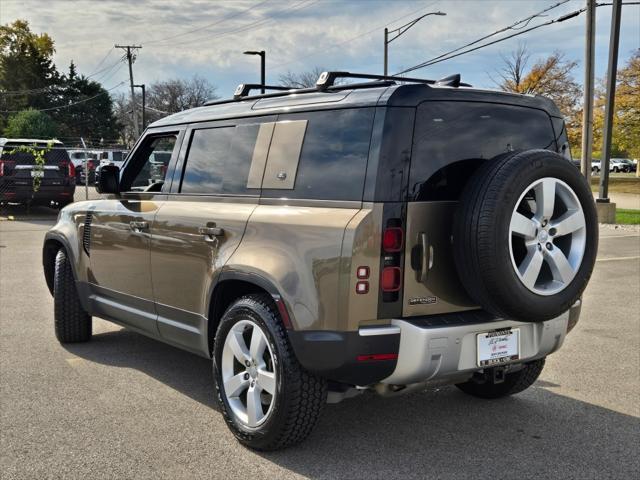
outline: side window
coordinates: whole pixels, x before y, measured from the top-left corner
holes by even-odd
[[[169,134],[165,135],[152,135],[146,139],[139,149],[134,153],[135,156],[124,171],[122,176],[121,187],[124,191],[161,191],[167,172],[169,163],[174,149],[176,145],[177,134]]]
[[[361,108],[282,115],[278,119],[269,151],[263,186],[263,196],[273,198],[323,199],[330,200],[362,200],[367,161],[373,123],[374,108]],[[282,135],[277,135],[280,124],[289,125],[286,130],[280,129]],[[274,168],[272,162],[277,163],[279,168]],[[280,166],[286,164],[286,168]]]
[[[194,194],[227,194],[231,195],[258,194],[259,189],[251,188],[248,181],[258,134],[261,128],[261,124],[252,124],[194,130],[189,148],[180,189],[181,193]]]

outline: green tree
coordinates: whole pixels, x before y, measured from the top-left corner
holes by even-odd
[[[62,76],[57,91],[57,105],[68,105],[68,107],[51,110],[51,116],[59,125],[59,133],[66,138],[71,137],[82,137],[89,138],[93,141],[101,139],[106,141],[117,139],[121,128],[116,119],[113,108],[113,102],[109,94],[99,83],[77,75],[75,64],[71,62],[68,74]]]
[[[7,126],[4,131],[4,135],[11,138],[25,138],[48,139],[54,138],[58,134],[56,125],[48,115],[35,109],[27,109],[15,114],[9,118]]]
[[[45,108],[51,104],[51,87],[57,84],[59,80],[59,75],[53,62],[53,56],[55,52],[53,39],[47,33],[35,34],[30,30],[28,22],[24,20],[17,20],[10,24],[0,26],[0,108],[3,112],[2,117],[5,122],[9,114],[29,107],[38,108]]]

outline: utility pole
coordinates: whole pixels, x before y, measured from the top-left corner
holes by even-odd
[[[617,73],[617,62],[618,54],[621,16],[622,0],[613,0],[608,66],[605,114],[603,130],[603,139],[599,193],[598,202],[609,203],[608,192],[609,170],[612,132],[613,128],[613,119]]]
[[[140,84],[138,85],[134,85],[134,87],[141,88],[142,92],[142,129],[144,130],[146,127],[146,85],[144,84]]]
[[[411,21],[395,29],[390,31],[386,27],[384,30],[384,76],[388,76],[388,44],[403,34],[417,23],[424,18],[428,16],[434,15],[441,16],[446,16],[446,13],[438,11],[439,12],[430,12],[418,17]],[[391,38],[389,37],[389,33],[396,35]]]
[[[135,137],[137,138],[140,134],[139,129],[137,118],[135,97],[134,84],[132,65],[134,60],[132,50],[142,49],[142,45],[120,45],[116,44],[114,48],[118,48],[126,50],[126,55],[128,62],[130,79],[130,83],[132,106],[132,119]]]
[[[593,103],[594,81],[594,60],[595,54],[594,50],[595,38],[595,18],[596,0],[587,0],[586,11],[586,30],[585,53],[585,71],[584,90],[583,111],[581,171],[589,183],[590,183],[593,130]]]

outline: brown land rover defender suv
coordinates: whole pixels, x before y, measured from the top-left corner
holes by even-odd
[[[593,269],[597,248],[597,219],[589,186],[571,162],[564,123],[556,106],[546,98],[474,89],[451,77],[438,82],[335,72],[322,73],[316,87],[249,96],[252,86],[240,85],[233,100],[219,101],[167,117],[148,126],[122,167],[103,165],[97,172],[97,188],[107,198],[76,203],[63,209],[55,226],[46,235],[43,252],[44,273],[54,300],[55,333],[61,342],[90,341],[94,315],[211,359],[217,399],[229,428],[242,443],[256,449],[272,450],[299,442],[311,432],[325,404],[335,402],[367,389],[389,395],[433,384],[449,383],[476,397],[495,398],[523,391],[538,378],[547,356],[558,349],[579,318],[581,296]],[[167,155],[167,163],[158,169],[157,156]]]

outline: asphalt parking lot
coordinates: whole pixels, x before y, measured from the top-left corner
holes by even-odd
[[[549,358],[540,380],[528,392],[500,401],[483,401],[466,396],[453,387],[438,388],[387,400],[368,394],[327,407],[318,428],[304,444],[281,452],[262,454],[245,449],[233,439],[213,401],[210,364],[207,360],[154,341],[101,320],[94,320],[94,340],[86,344],[61,346],[53,335],[53,302],[46,287],[41,268],[41,246],[44,233],[56,217],[44,208],[25,218],[0,222],[0,462],[1,478],[390,478],[638,478],[640,471],[640,232],[636,229],[602,228],[598,263],[585,295],[581,320],[560,351]]]

